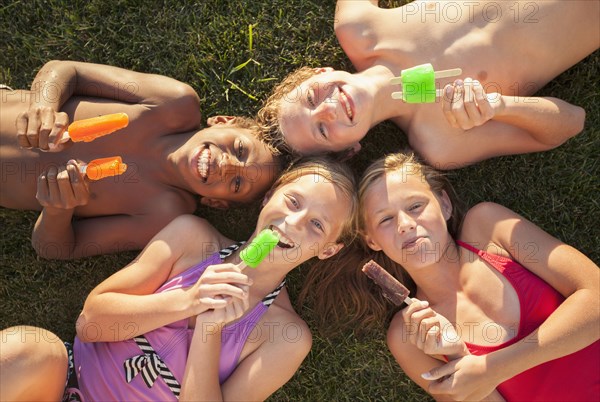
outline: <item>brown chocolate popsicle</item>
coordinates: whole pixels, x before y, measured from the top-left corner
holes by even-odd
[[[408,296],[410,292],[407,288],[382,267],[374,261],[372,259],[363,266],[362,271],[379,286],[381,287],[383,295],[393,303],[398,306],[402,305],[403,303],[410,304],[413,302]]]

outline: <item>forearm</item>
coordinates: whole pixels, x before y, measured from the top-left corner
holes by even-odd
[[[219,381],[219,364],[221,345],[221,324],[206,323],[198,319],[189,352],[184,377],[182,384],[181,401],[198,401],[203,400],[218,401],[222,401],[223,397]]]
[[[47,259],[72,259],[75,245],[75,237],[72,225],[73,209],[63,209],[48,207],[44,207],[37,220],[32,233],[32,244],[38,255]]]
[[[501,382],[535,366],[576,352],[588,346],[600,338],[600,330],[597,324],[600,318],[597,293],[588,289],[584,289],[575,292],[560,305],[537,330],[514,345],[489,354],[489,364],[500,377]]]
[[[191,303],[184,289],[176,289],[171,291],[154,294],[139,295],[110,292],[99,294],[91,294],[86,301],[82,312],[77,322],[77,333],[80,339],[85,342],[109,342],[126,340],[191,316]]]
[[[568,103],[560,99],[548,97],[518,97],[503,95],[502,99],[504,104],[502,110],[498,111],[493,119],[502,122],[510,124],[525,130],[536,140],[542,144],[552,147],[557,146],[583,130],[585,118],[585,111],[580,107]]]
[[[40,70],[34,79],[31,85],[32,96],[31,99],[31,104],[36,104],[49,107],[57,113],[64,103],[73,95],[76,88],[77,76],[74,66],[69,62],[53,60],[45,64]]]

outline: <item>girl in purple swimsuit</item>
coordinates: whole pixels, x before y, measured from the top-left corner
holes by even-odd
[[[351,322],[352,328],[364,328],[365,324],[384,321],[387,315],[394,312],[375,286],[359,269],[372,257],[413,290],[414,303],[395,313],[388,330],[387,340],[390,350],[405,373],[438,400],[579,401],[597,400],[600,390],[599,292],[600,271],[594,263],[580,252],[556,239],[514,212],[494,203],[481,203],[470,209],[462,220],[449,181],[433,168],[418,162],[412,154],[390,154],[375,162],[367,169],[359,186],[359,226],[368,257],[363,261],[346,257],[335,272],[327,271],[327,278],[309,277],[309,283],[329,283],[330,287],[308,285],[315,300],[315,315],[326,321],[329,329],[338,317],[346,324],[349,310],[360,323]]]
[[[77,323],[77,336],[71,351],[51,332],[39,328],[15,327],[1,331],[0,363],[0,400],[132,400],[264,400],[289,380],[310,350],[312,339],[307,324],[295,313],[283,284],[286,274],[311,258],[327,259],[340,251],[353,237],[352,222],[357,206],[353,175],[342,165],[323,158],[311,158],[298,163],[279,178],[265,197],[253,237],[263,229],[270,228],[280,234],[280,243],[257,268],[238,269],[240,246],[221,234],[206,221],[193,215],[180,216],[157,234],[133,262],[98,285],[88,297]]]

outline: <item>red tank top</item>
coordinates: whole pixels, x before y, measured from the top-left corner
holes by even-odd
[[[572,354],[542,364],[523,372],[500,384],[497,389],[507,401],[600,401],[600,341],[597,341],[587,347]],[[476,254],[505,277],[513,287],[518,296],[520,304],[520,322],[515,337],[502,344],[494,346],[482,346],[466,343],[471,355],[483,355],[504,348],[522,339],[539,327],[554,310],[564,301],[564,297],[551,286],[539,277],[513,260],[505,257],[487,253],[461,241],[456,241],[460,246]]]

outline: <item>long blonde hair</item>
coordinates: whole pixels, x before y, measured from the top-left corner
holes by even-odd
[[[376,285],[361,272],[363,265],[372,258],[401,282],[408,287],[414,296],[417,286],[403,268],[380,251],[372,251],[363,240],[356,242],[322,264],[316,269],[310,269],[306,279],[305,285],[300,294],[299,301],[302,308],[309,305],[316,314],[315,319],[320,333],[325,336],[334,336],[343,330],[351,329],[358,334],[385,328],[393,314],[398,309],[385,299]],[[364,203],[368,190],[379,180],[389,173],[404,170],[409,174],[417,174],[427,182],[435,193],[440,194],[445,191],[453,204],[452,216],[448,221],[448,229],[452,236],[457,236],[462,218],[462,212],[450,182],[446,176],[433,168],[423,163],[411,152],[390,154],[375,161],[366,169],[359,184],[358,195],[359,203],[356,230],[364,236],[365,230],[365,216]]]

